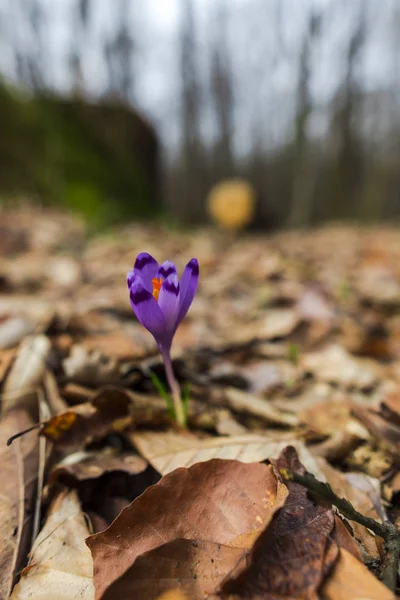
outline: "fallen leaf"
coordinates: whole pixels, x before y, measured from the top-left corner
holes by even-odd
[[[284,382],[284,378],[280,368],[275,364],[270,361],[262,361],[264,362],[255,363],[247,365],[239,370],[246,378],[249,384],[250,390],[253,393],[260,393],[264,394],[269,393],[282,386]]]
[[[0,349],[9,348],[15,346],[26,336],[33,333],[35,328],[33,324],[26,320],[20,317],[12,317],[0,323]]]
[[[310,320],[332,321],[335,316],[335,311],[323,294],[316,289],[308,288],[302,294],[296,305],[297,310],[303,319]]]
[[[225,578],[232,575],[248,557],[248,553],[245,548],[235,548],[220,544],[194,540],[178,539],[163,545],[138,557],[133,565],[115,584],[111,585],[101,600],[111,600],[117,596],[121,598],[140,598],[144,600],[152,600],[158,592],[166,588],[166,583],[172,587],[179,584],[181,592],[186,592],[189,598],[194,600],[213,597]],[[357,553],[358,549],[351,546],[352,538],[336,516],[333,536],[336,542],[345,544]],[[341,536],[336,533],[336,527],[339,523],[343,529]]]
[[[316,435],[320,438],[325,438],[323,441],[313,445],[312,448],[313,453],[336,463],[344,459],[363,441],[369,439],[369,434],[366,428],[356,419],[351,414],[351,403],[349,399],[332,396],[328,401],[323,401],[317,400],[298,414],[299,421],[308,426],[308,433],[307,437]]]
[[[96,598],[121,597],[118,579],[132,567],[138,557],[169,542],[181,539],[227,545],[233,548],[250,548],[255,538],[271,520],[274,514],[285,503],[286,487],[277,480],[270,466],[255,463],[245,464],[234,461],[213,460],[194,465],[188,469],[177,469],[161,479],[159,483],[150,487],[124,510],[106,531],[91,536],[86,542],[93,554]],[[177,587],[177,579],[170,579],[165,582],[165,589]],[[163,590],[158,589],[153,595],[145,596],[141,592],[141,598],[153,598]],[[133,585],[136,586],[137,573],[134,568],[132,577]],[[120,584],[126,594],[127,584],[126,579]],[[148,578],[147,585],[151,586],[155,578]],[[189,559],[188,570],[193,566]],[[118,553],[113,551],[117,543]],[[128,583],[131,576],[127,573]],[[181,549],[178,543],[178,554]]]
[[[189,467],[197,463],[207,461],[215,458],[237,460],[245,463],[258,462],[277,457],[284,448],[289,445],[296,447],[302,462],[310,472],[320,479],[325,481],[325,477],[321,471],[315,458],[307,448],[291,434],[270,432],[265,435],[250,434],[225,437],[213,437],[201,440],[196,436],[189,434],[183,434],[168,432],[163,433],[143,432],[135,432],[130,436],[137,449],[152,465],[162,476],[180,467]]]
[[[2,483],[0,498],[0,512],[1,516],[0,527],[0,598],[8,598],[11,591],[16,570],[20,568],[30,544],[32,507],[38,470],[38,447],[37,432],[31,432],[13,442],[11,446],[6,445],[8,439],[16,432],[30,427],[33,423],[29,415],[22,409],[13,409],[6,414],[0,423],[0,479]]]
[[[234,341],[238,342],[253,339],[273,339],[285,337],[291,334],[301,322],[301,317],[294,309],[288,308],[277,308],[275,309],[270,309],[263,318],[255,322],[241,328],[237,331],[234,337]]]
[[[14,349],[10,350],[1,350],[0,353],[0,383],[2,383],[13,360],[15,355],[15,351]]]
[[[57,381],[51,370],[46,370],[43,376],[43,385],[46,398],[51,414],[54,415],[64,411],[67,409],[67,404],[61,396],[59,392]]]
[[[129,423],[131,422],[130,413],[131,398],[124,390],[116,387],[109,386],[101,389],[92,398],[90,402],[72,407],[66,411],[51,418],[42,425],[40,433],[57,445],[65,447],[79,447],[96,439],[100,439],[118,427],[119,421],[127,418]]]
[[[64,370],[68,378],[72,379],[76,382],[84,385],[95,386],[107,384],[118,383],[120,379],[120,370],[117,362],[115,358],[105,357],[103,353],[98,351],[92,351],[80,345],[75,345],[72,349],[69,357],[63,361]]]
[[[50,472],[47,487],[45,491],[45,497],[51,496],[55,489],[66,487],[70,489],[77,489],[83,510],[90,515],[95,531],[106,529],[111,522],[117,517],[121,510],[146,490],[148,486],[157,482],[161,478],[148,464],[145,460],[134,454],[119,454],[116,450],[106,446],[103,451],[79,451],[68,455]]]
[[[246,427],[245,427],[236,421],[229,410],[223,409],[217,409],[215,412],[215,428],[217,432],[220,436],[227,436],[242,435],[246,433],[247,431]]]
[[[317,352],[302,355],[300,362],[304,370],[313,374],[318,380],[329,382],[338,383],[346,387],[353,387],[361,389],[365,389],[374,386],[378,379],[376,369],[371,367],[371,363],[353,357],[342,347],[338,345],[331,345],[324,349]]]
[[[355,449],[359,446],[360,438],[357,431],[354,433],[345,428],[344,430],[339,430],[331,434],[332,435],[320,443],[311,445],[314,456],[315,455],[324,458],[333,463],[337,463],[348,458]]]
[[[368,433],[351,414],[351,402],[347,399],[342,399],[330,398],[326,401],[317,401],[312,405],[301,411],[298,416],[301,423],[305,424],[321,436],[329,436],[346,429],[355,434],[358,426],[359,435],[359,439],[368,439]]]
[[[69,487],[75,487],[78,482],[87,481],[93,479],[97,479],[104,474],[119,471],[132,475],[134,475],[142,472],[147,468],[148,464],[144,459],[134,454],[129,454],[115,455],[84,452],[78,452],[74,454],[70,454],[53,469],[49,477],[49,485],[53,484],[59,480]]]
[[[380,264],[370,265],[367,265],[358,272],[357,290],[363,298],[378,304],[393,306],[398,306],[400,295],[400,284],[391,268],[386,265]]]
[[[134,357],[143,357],[146,353],[146,349],[144,345],[137,342],[134,338],[123,331],[116,331],[114,332],[110,332],[104,335],[94,335],[86,337],[85,338],[82,343],[85,349],[98,353],[99,352],[104,353],[105,356],[114,357],[117,359],[131,359]]]
[[[393,420],[393,422],[400,426],[400,392],[395,392],[397,393],[387,394],[384,400],[381,404],[380,410],[382,415],[389,420]]]
[[[70,256],[57,256],[51,258],[46,264],[46,278],[50,280],[65,293],[69,289],[75,290],[80,285],[82,277],[81,267],[77,260]]]
[[[324,459],[318,459],[318,463],[328,482],[336,494],[347,499],[357,511],[364,515],[379,521],[380,516],[376,509],[372,500],[366,493],[355,487],[352,484],[347,478],[347,476],[331,466]],[[361,545],[364,551],[370,559],[381,557],[378,549],[375,535],[368,529],[354,521],[350,521],[349,526],[353,531],[355,537]]]
[[[337,557],[338,549],[336,544],[331,538],[334,526],[334,516],[332,510],[317,505],[308,497],[306,488],[292,482],[288,482],[289,495],[285,504],[268,527],[263,532],[256,541],[250,558],[241,573],[229,579],[223,586],[221,597],[226,598],[245,598],[253,600],[264,598],[271,600],[294,599],[319,600],[318,589],[333,566]],[[297,472],[304,473],[304,469],[299,462],[295,450],[289,447],[284,450],[279,458],[273,463],[278,471],[284,468]]]
[[[269,403],[267,399],[261,398],[255,394],[231,387],[223,390],[221,394],[227,405],[234,411],[238,413],[242,413],[258,417],[268,423],[290,426],[295,426],[298,422],[297,417],[291,413],[280,410]]]
[[[371,440],[359,446],[350,454],[346,457],[346,465],[349,470],[361,471],[374,478],[378,478],[382,479],[390,470],[394,456],[393,452],[388,452],[386,448],[384,448],[382,444],[377,444],[375,440]]]
[[[29,600],[33,598],[40,600],[93,600],[94,596],[93,578],[92,574],[93,568],[90,552],[85,544],[85,539],[89,533],[79,502],[76,492],[64,491],[58,495],[52,504],[45,524],[36,539],[31,550],[29,564],[22,572],[20,581],[15,587],[10,600]]]
[[[176,539],[139,556],[125,574],[113,583],[102,596],[102,600],[111,600],[117,598],[139,598],[143,600],[152,600],[166,589],[171,591],[179,585],[186,598],[193,600],[200,600],[207,598],[217,590],[225,577],[234,569],[236,565],[248,552],[246,548],[232,547],[214,542],[207,542],[199,540]]]
[[[362,493],[366,494],[375,510],[378,518],[384,521],[388,519],[385,508],[383,505],[381,497],[381,483],[378,478],[375,478],[363,473],[346,472],[344,475],[346,479],[351,485]],[[359,512],[364,512],[360,507]]]
[[[362,560],[360,549],[357,542],[352,536],[349,531],[348,525],[344,523],[340,517],[336,514],[334,515],[335,521],[335,525],[332,534],[332,538],[340,548],[344,548],[359,560]]]
[[[63,397],[67,400],[70,405],[73,405],[85,402],[95,395],[96,392],[91,388],[72,383],[69,383],[63,387],[62,392]]]
[[[400,423],[398,424],[395,420],[391,419],[389,420],[376,411],[360,406],[353,405],[352,410],[353,415],[358,419],[375,438],[380,441],[385,443],[386,447],[398,457],[400,450]]]
[[[46,367],[46,361],[51,348],[50,340],[45,335],[40,335],[32,338],[26,338],[19,348],[15,361],[6,379],[2,392],[2,412],[3,414],[12,408],[23,405],[24,409],[29,410],[36,421],[38,418],[38,413],[36,393],[36,389],[41,380]]]
[[[365,566],[350,553],[341,547],[338,559],[332,573],[324,584],[321,590],[320,595],[321,600],[395,600],[395,596],[391,591],[375,578]]]

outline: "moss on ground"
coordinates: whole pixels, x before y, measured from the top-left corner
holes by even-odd
[[[29,98],[10,88],[0,85],[0,113],[2,122],[0,140],[0,197],[7,199],[26,195],[36,198],[42,203],[66,207],[84,215],[94,228],[105,223],[116,222],[125,218],[154,216],[159,212],[158,195],[158,143],[154,131],[136,112],[124,106],[108,103],[90,104],[80,100],[45,96]]]

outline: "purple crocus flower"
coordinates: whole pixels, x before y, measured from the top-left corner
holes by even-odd
[[[127,282],[130,294],[130,300],[132,308],[141,324],[152,334],[157,343],[163,358],[167,376],[173,396],[174,402],[178,402],[177,395],[180,397],[179,387],[173,375],[170,353],[173,338],[178,326],[185,316],[193,300],[197,289],[199,274],[199,267],[197,259],[193,258],[187,264],[179,282],[176,266],[172,261],[166,261],[160,265],[150,254],[143,252],[137,256],[133,269],[127,273]],[[181,420],[178,414],[179,407],[176,406],[177,421]]]
[[[161,350],[170,350],[173,338],[178,326],[185,316],[192,302],[197,289],[199,274],[199,267],[197,259],[193,258],[186,266],[180,281],[179,282],[176,266],[172,261],[166,261],[159,266],[158,262],[148,253],[142,252],[137,256],[133,270],[128,272],[127,281],[130,294],[130,300],[132,308],[141,324],[152,334]]]

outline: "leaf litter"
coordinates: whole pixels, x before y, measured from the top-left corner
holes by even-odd
[[[389,588],[380,581],[391,558],[388,543],[360,522],[349,519],[303,486],[282,477],[282,469],[311,473],[320,481],[326,481],[360,513],[379,523],[400,523],[400,326],[400,253],[396,228],[327,227],[304,233],[292,232],[222,241],[216,231],[167,232],[159,225],[128,225],[101,237],[88,239],[81,223],[63,215],[20,211],[5,214],[4,226],[14,240],[13,255],[0,262],[0,357],[1,439],[0,458],[2,522],[0,598],[89,599],[221,598],[394,599],[398,564],[393,565]],[[179,383],[189,386],[188,430],[178,428],[153,382],[167,383],[154,342],[131,313],[124,278],[136,255],[143,250],[173,259],[181,270],[190,255],[198,258],[201,272],[199,289],[191,309],[176,333],[171,357]],[[7,439],[38,423],[39,427],[6,446]],[[31,540],[37,521],[40,531]]]

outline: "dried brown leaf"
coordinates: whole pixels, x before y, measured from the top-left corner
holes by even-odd
[[[385,445],[390,451],[395,453],[397,457],[400,451],[400,425],[392,419],[388,419],[384,416],[376,411],[360,406],[353,405],[352,412],[357,419],[365,426],[372,435],[380,441],[385,443]]]
[[[67,409],[67,404],[61,396],[59,390],[56,378],[50,370],[46,370],[43,376],[43,384],[47,402],[50,410],[50,414],[54,415],[62,412]]]
[[[265,399],[261,398],[255,394],[231,387],[224,390],[222,394],[229,408],[236,412],[258,417],[264,422],[282,425],[291,426],[297,425],[298,421],[297,417],[293,414],[286,412],[275,407]]]
[[[131,335],[129,335],[124,331],[117,331],[119,330],[100,335],[92,335],[85,338],[82,343],[85,349],[98,353],[100,352],[107,356],[114,357],[118,359],[128,359],[132,360],[133,357],[143,357],[146,353],[146,345],[138,343]]]
[[[247,430],[246,428],[235,420],[230,411],[225,409],[217,409],[215,412],[215,428],[217,432],[220,436],[228,436],[241,435],[246,434]]]
[[[113,455],[95,452],[79,452],[69,455],[53,469],[49,477],[49,484],[51,485],[58,481],[64,482],[69,487],[76,487],[79,482],[84,482],[89,480],[96,479],[105,474],[120,471],[131,475],[135,475],[141,473],[147,468],[148,464],[144,459],[134,454]]]
[[[89,533],[76,493],[65,491],[60,494],[51,505],[45,525],[37,537],[33,545],[28,566],[23,571],[19,582],[12,593],[11,600],[29,600],[33,598],[40,600],[94,600],[93,573],[92,557],[84,541]]]
[[[371,363],[353,357],[342,347],[338,345],[331,345],[326,348],[317,352],[306,354],[301,357],[301,366],[307,371],[313,374],[318,380],[330,383],[337,383],[345,387],[353,387],[363,389],[372,387],[378,381],[377,368],[371,367]]]
[[[334,492],[340,497],[346,498],[353,506],[360,513],[379,521],[380,517],[370,497],[364,492],[354,487],[346,477],[347,476],[331,466],[324,459],[318,459],[319,466],[325,475]],[[353,531],[355,537],[361,545],[366,555],[371,559],[380,557],[376,539],[373,533],[363,526],[355,522],[350,522],[349,526]]]
[[[205,463],[196,464],[188,469],[177,469],[163,478],[158,484],[150,487],[128,507],[124,510],[106,531],[91,536],[87,541],[93,555],[96,598],[121,597],[118,580],[125,572],[129,582],[131,577],[128,572],[138,557],[169,542],[181,539],[227,545],[233,548],[246,549],[250,548],[254,540],[271,520],[274,514],[285,502],[286,488],[275,476],[270,466],[255,463],[245,464],[234,461],[211,460]],[[165,580],[165,589],[177,587],[177,580],[173,578]],[[135,587],[138,574],[134,568],[131,581]],[[187,570],[193,568],[191,553],[186,564]],[[151,597],[140,594],[142,598],[154,597],[162,591],[159,587]],[[155,585],[150,577],[145,584],[150,587]],[[121,584],[125,594],[127,583],[126,578]],[[178,543],[177,549],[178,555],[182,548]],[[118,552],[113,551],[117,544]],[[103,595],[111,585],[110,591]]]
[[[15,354],[15,350],[13,349],[11,350],[1,350],[0,353],[0,383],[2,383],[9,368],[14,358]]]
[[[11,348],[15,346],[26,336],[33,333],[35,328],[33,324],[24,318],[14,316],[0,322],[0,349]]]
[[[322,587],[320,598],[323,600],[395,600],[395,595],[372,575],[368,569],[350,553],[346,549],[341,548],[338,560],[331,575]]]
[[[265,339],[265,340],[285,337],[291,334],[301,322],[301,316],[295,309],[289,308],[278,308],[274,309],[270,309],[262,319],[236,330],[233,341],[238,342],[242,342],[253,339]]]
[[[360,442],[369,438],[369,434],[365,427],[362,426],[360,422],[351,415],[351,402],[345,398],[339,398],[331,397],[326,401],[319,401],[316,399],[315,403],[300,411],[298,415],[300,422],[308,426],[309,434],[324,438],[323,441],[313,445],[313,452],[319,456],[326,458],[329,460],[337,462],[346,458],[348,454],[358,446]]]
[[[219,543],[196,540],[178,539],[165,544],[139,556],[126,573],[107,589],[101,600],[112,600],[116,598],[139,598],[143,600],[152,600],[167,589],[173,590],[178,586],[184,595],[191,600],[201,600],[208,597],[217,590],[223,580],[235,567],[240,560],[249,552],[245,549],[227,546]]]
[[[41,380],[46,367],[46,361],[51,348],[50,340],[45,335],[41,335],[31,338],[26,338],[20,347],[16,358],[5,382],[2,393],[2,414],[15,407],[22,406],[31,413],[36,421],[38,418],[38,413],[36,393],[36,389]]]
[[[70,355],[63,362],[64,369],[68,378],[84,385],[95,386],[118,383],[120,379],[120,371],[119,366],[115,358],[105,357],[103,353],[97,350],[92,351],[80,345],[75,345],[72,349]]]
[[[306,489],[292,482],[288,484],[289,494],[287,501],[268,528],[265,529],[255,543],[249,563],[242,572],[227,581],[223,587],[222,598],[246,598],[250,600],[260,600],[265,597],[271,600],[294,599],[319,600],[318,589],[335,562],[338,552],[336,543],[331,539],[334,526],[334,516],[331,510],[317,505],[308,497]],[[302,473],[304,471],[293,448],[286,448],[274,463],[278,471],[283,468]]]
[[[131,398],[124,390],[116,387],[109,386],[101,389],[89,402],[72,407],[66,411],[51,418],[43,424],[40,433],[57,445],[70,448],[76,448],[96,439],[100,439],[118,427],[121,420],[127,418],[130,423],[130,410]]]
[[[0,424],[0,479],[2,483],[0,497],[0,598],[8,598],[16,570],[20,567],[30,543],[31,529],[31,517],[38,470],[38,447],[37,432],[32,432],[14,441],[12,445],[7,447],[6,442],[16,431],[25,429],[33,424],[29,415],[22,409],[12,409],[3,419]]]
[[[158,472],[164,475],[179,467],[189,467],[198,462],[203,462],[216,458],[236,460],[246,463],[261,461],[276,457],[289,444],[296,447],[303,463],[307,469],[320,479],[325,480],[315,458],[307,448],[290,434],[270,432],[265,435],[250,434],[236,436],[207,438],[202,440],[192,434],[140,432],[131,434],[131,439],[139,451],[152,465]]]

